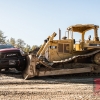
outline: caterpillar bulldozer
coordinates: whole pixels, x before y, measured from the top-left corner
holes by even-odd
[[[67,28],[66,34],[61,40],[61,31],[59,28],[59,38],[60,39],[56,40],[53,38],[58,34],[54,32],[50,37],[49,35],[45,41],[44,39],[44,43],[41,47],[36,54],[29,54],[27,57],[27,66],[23,73],[23,75],[24,79],[28,79],[37,76],[42,76],[59,75],[70,74],[92,72],[93,73],[99,73],[100,71],[100,41],[98,35],[98,30],[99,26],[98,25],[90,24],[78,24],[71,26]],[[89,31],[90,30],[94,30],[94,37],[92,40],[90,35],[86,41],[85,38],[84,38],[87,31]],[[80,41],[76,41],[73,35],[74,35],[75,32],[79,32],[77,33],[81,34],[81,39]]]

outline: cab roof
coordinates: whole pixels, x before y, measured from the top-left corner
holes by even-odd
[[[73,30],[73,32],[78,32],[82,33],[92,29],[99,28],[99,26],[98,25],[90,24],[75,24],[77,25],[73,25],[67,28],[68,31],[69,29],[69,31]]]

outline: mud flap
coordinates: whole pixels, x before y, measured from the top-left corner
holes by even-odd
[[[34,55],[28,55],[27,58],[27,66],[25,70],[23,71],[23,75],[24,79],[28,79],[33,77],[36,76],[36,61],[37,63],[36,56]]]

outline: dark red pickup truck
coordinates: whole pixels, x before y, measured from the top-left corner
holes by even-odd
[[[15,68],[19,71],[23,71],[25,69],[26,65],[26,56],[24,56],[24,52],[17,48],[16,48],[9,44],[0,44],[0,69],[2,69]]]

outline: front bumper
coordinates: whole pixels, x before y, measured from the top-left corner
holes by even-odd
[[[19,68],[23,66],[24,68],[26,65],[26,58],[24,57],[20,57],[18,58],[6,58],[0,59],[0,69],[9,68]]]

